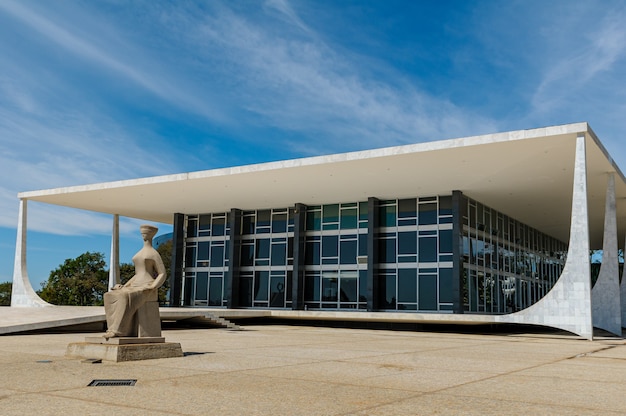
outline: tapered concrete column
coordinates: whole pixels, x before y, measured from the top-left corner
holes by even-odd
[[[116,213],[113,217],[113,221],[112,234],[111,245],[109,277],[109,281],[108,285],[109,289],[120,283],[119,251],[119,215]]]
[[[12,307],[32,307],[53,306],[40,298],[33,289],[29,280],[27,269],[27,260],[26,256],[27,250],[27,200],[21,199],[20,203],[18,221],[15,258],[12,287],[11,304]]]
[[[562,274],[549,293],[536,303],[521,311],[507,315],[497,316],[496,322],[530,324],[540,325],[562,329],[576,334],[592,341],[593,337],[589,243],[589,231],[586,163],[585,134],[580,132],[576,140],[576,148],[574,172],[572,206],[569,247],[566,262]]]
[[[622,271],[622,275],[620,289],[621,312],[621,319],[622,327],[626,327],[626,267],[624,267]],[[626,257],[626,243],[625,241],[624,251]]]
[[[615,183],[614,174],[610,173],[608,177],[605,212],[602,262],[597,281],[592,290],[592,303],[593,323],[594,327],[600,328],[619,336],[622,334],[621,309],[619,281],[619,271],[615,190]]]

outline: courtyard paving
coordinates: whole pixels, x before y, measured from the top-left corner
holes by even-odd
[[[601,336],[592,342],[560,332],[501,333],[405,331],[272,325],[247,325],[240,331],[212,328],[174,328],[163,331],[167,342],[180,342],[186,357],[118,363],[90,363],[64,356],[70,342],[80,342],[94,333],[43,333],[0,336],[0,414],[5,415],[201,415],[518,415],[539,414],[562,415],[626,414],[626,340]],[[98,379],[136,379],[135,386],[88,387],[89,382]]]

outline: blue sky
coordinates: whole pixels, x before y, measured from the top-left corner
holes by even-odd
[[[622,1],[350,1],[296,0],[183,2],[155,1],[0,1],[0,282],[12,280],[19,192],[158,175],[412,143],[582,121],[588,121],[622,169],[626,166],[626,88],[626,3]],[[35,289],[59,264],[86,251],[109,253],[112,217],[29,203],[28,268]],[[128,262],[140,244],[136,226],[142,221],[121,218],[121,262]],[[161,224],[163,233],[172,228]]]

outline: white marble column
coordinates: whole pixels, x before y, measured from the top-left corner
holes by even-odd
[[[626,267],[624,267],[622,271],[622,275],[620,289],[621,313],[621,319],[622,327],[626,327],[626,271]],[[624,250],[624,256],[626,260],[626,243],[625,241]]]
[[[113,217],[113,225],[112,230],[111,249],[109,267],[109,277],[108,288],[110,289],[115,285],[120,283],[119,251],[119,215],[116,213]]]
[[[497,316],[497,322],[519,323],[541,325],[565,330],[591,340],[593,339],[591,300],[590,261],[587,183],[586,162],[585,133],[580,133],[576,139],[576,149],[574,165],[573,191],[569,247],[566,261],[562,274],[551,290],[538,302],[523,310],[512,314]]]
[[[17,232],[16,247],[14,263],[11,302],[11,307],[32,307],[53,306],[40,298],[33,289],[28,277],[27,266],[27,200],[21,198],[19,210]]]
[[[606,196],[602,261],[598,278],[592,290],[592,310],[594,327],[602,329],[619,336],[622,334],[621,309],[619,281],[619,272],[616,213],[615,184],[614,174],[609,172]]]

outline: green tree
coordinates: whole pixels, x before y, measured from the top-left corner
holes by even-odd
[[[104,255],[98,252],[94,253],[87,252],[74,259],[66,259],[64,263],[51,272],[47,282],[42,283],[42,288],[39,294],[45,301],[58,305],[73,305],[80,306],[103,305],[103,294],[107,291],[108,281],[108,273],[105,267]]]
[[[171,270],[171,262],[172,240],[169,240],[158,247],[157,249],[163,261],[166,271],[166,275],[167,277],[163,286],[159,289],[158,296],[159,303],[163,305],[163,304],[167,303],[167,293],[169,289],[169,278]],[[134,276],[134,265],[131,263],[122,263],[120,266],[120,280],[123,285]]]
[[[12,283],[10,282],[3,282],[5,283],[0,283],[0,306],[10,306],[11,300],[12,287]]]

